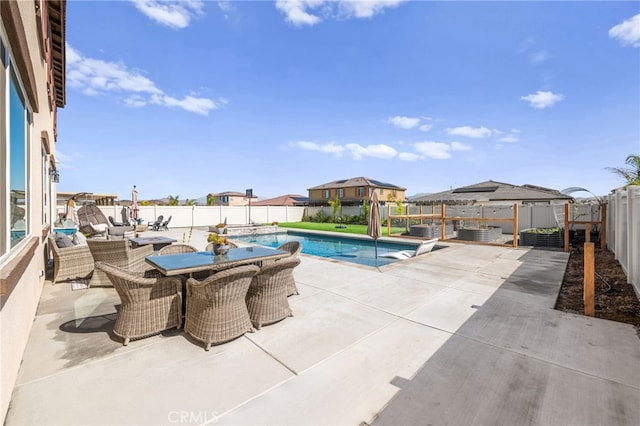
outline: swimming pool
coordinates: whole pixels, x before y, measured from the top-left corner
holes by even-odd
[[[374,241],[369,239],[341,235],[339,236],[306,233],[295,231],[236,237],[231,238],[234,240],[271,247],[277,247],[289,241],[299,241],[302,245],[302,253],[370,266],[382,266],[396,262],[398,259],[380,257],[381,254],[403,250],[415,250],[417,244],[405,243],[392,243],[384,241],[378,241],[378,256],[376,260]]]

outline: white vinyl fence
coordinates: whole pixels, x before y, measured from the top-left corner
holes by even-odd
[[[615,253],[615,257],[620,263],[627,276],[628,282],[633,285],[637,295],[640,295],[640,186],[629,186],[625,189],[619,189],[609,195],[609,208],[607,218],[607,247]]]
[[[139,206],[138,217],[143,219],[142,223],[145,224],[155,221],[161,214],[165,221],[171,216],[169,226],[174,228],[212,226],[225,222],[229,225],[240,225],[252,223],[269,224],[273,222],[300,222],[305,212],[305,207],[280,206],[235,206]],[[116,205],[112,206],[98,206],[106,217],[112,216],[118,222],[122,222],[122,212],[123,206]]]

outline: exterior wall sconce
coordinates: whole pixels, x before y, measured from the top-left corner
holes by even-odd
[[[49,175],[51,179],[52,182],[58,183],[59,181],[60,175],[56,168],[51,168],[49,171]]]

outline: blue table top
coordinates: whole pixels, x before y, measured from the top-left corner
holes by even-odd
[[[213,255],[212,252],[206,252],[184,253],[161,256],[154,255],[146,257],[146,261],[164,274],[169,276],[195,272],[206,270],[212,270],[223,269],[232,264],[234,266],[242,264],[247,264],[269,259],[275,259],[289,256],[290,252],[265,247],[251,246],[253,247],[231,248],[227,254],[223,255]]]

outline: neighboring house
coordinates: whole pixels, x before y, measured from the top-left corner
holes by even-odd
[[[251,204],[253,205],[258,206],[303,206],[307,205],[309,200],[306,196],[291,194],[287,194],[281,196],[269,199],[262,200]]]
[[[3,177],[0,182],[0,360],[1,387],[0,392],[0,423],[4,424],[12,392],[31,329],[45,279],[46,263],[48,256],[47,237],[55,220],[57,171],[55,145],[57,137],[56,120],[57,109],[65,105],[65,38],[66,4],[64,0],[34,1],[1,0],[0,8],[0,103],[0,172]]]
[[[313,187],[308,189],[309,193],[309,205],[327,205],[329,201],[338,198],[343,206],[356,205],[361,205],[369,200],[373,191],[378,191],[378,198],[380,202],[393,201],[404,201],[406,197],[405,192],[407,189],[396,185],[364,177],[353,178],[334,181]]]
[[[222,193],[210,194],[207,195],[207,200],[211,197],[215,198],[214,199],[213,205],[220,206],[243,206],[248,205],[250,199],[252,205],[258,200],[258,196],[247,197],[246,193],[235,192],[231,191],[227,191]]]
[[[531,185],[523,185],[521,186],[489,180],[475,184],[446,191],[412,198],[411,201],[417,204],[445,204],[449,205],[462,204],[476,205],[497,204],[518,204],[537,205],[562,204],[573,201],[573,197],[552,189]]]

